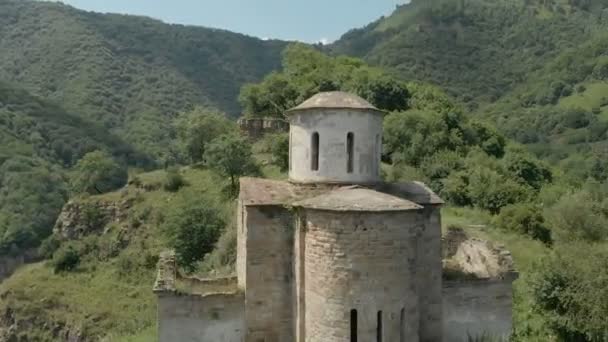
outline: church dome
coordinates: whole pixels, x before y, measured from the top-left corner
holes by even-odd
[[[342,109],[359,110],[384,113],[364,99],[356,95],[350,93],[339,91],[333,91],[331,92],[325,92],[319,93],[310,98],[299,105],[287,111],[288,115],[290,113],[312,109]]]

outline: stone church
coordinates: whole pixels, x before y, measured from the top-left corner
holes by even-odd
[[[160,341],[259,342],[315,342],[374,341],[383,342],[442,341],[446,325],[443,296],[446,290],[442,284],[441,199],[421,182],[393,184],[382,182],[380,170],[384,113],[359,97],[343,92],[319,93],[286,113],[290,125],[289,181],[282,181],[254,178],[241,178],[237,210],[237,257],[235,277],[208,279],[186,278],[177,273],[172,253],[162,255],[155,290],[158,297],[158,325]],[[510,279],[505,282],[508,286],[497,296],[495,292],[479,301],[477,308],[454,308],[455,321],[468,317],[473,321],[486,319],[482,307],[496,308],[496,298],[508,296],[503,317],[497,317],[499,333],[510,329]]]

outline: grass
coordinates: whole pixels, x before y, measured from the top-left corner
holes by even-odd
[[[559,106],[566,108],[581,108],[590,111],[596,108],[601,108],[601,112],[598,116],[605,121],[608,121],[608,106],[605,106],[606,100],[604,99],[608,98],[608,83],[604,82],[594,82],[585,84],[584,85],[586,89],[583,93],[576,93],[570,96],[560,99]]]

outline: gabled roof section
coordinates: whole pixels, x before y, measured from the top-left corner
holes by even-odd
[[[327,184],[296,185],[286,181],[274,180],[260,178],[244,177],[240,179],[240,191],[239,198],[245,206],[283,205],[290,205],[292,202],[316,196],[323,193],[330,191],[338,186]]]
[[[418,210],[424,207],[407,200],[373,190],[356,186],[351,187],[341,188],[318,196],[293,203],[293,206],[321,210],[350,212],[354,211],[369,212],[401,211]]]
[[[412,201],[421,205],[441,205],[445,203],[440,197],[422,182],[412,181],[413,182],[399,183],[384,183],[376,187],[376,190],[401,198],[403,198]]]
[[[298,106],[287,111],[288,114],[312,109],[349,109],[369,111],[380,113],[385,113],[362,98],[356,95],[350,93],[338,91],[333,91],[331,92],[325,92],[319,93],[310,98],[299,105]]]

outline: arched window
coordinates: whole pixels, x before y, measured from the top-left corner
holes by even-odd
[[[293,153],[292,148],[292,133],[290,130],[289,137],[289,145],[288,152],[289,154],[288,159],[289,157],[288,162],[289,171],[293,170],[292,169],[292,157]]]
[[[311,170],[314,171],[318,171],[319,169],[319,133],[315,132],[312,134],[311,143]]]
[[[350,330],[351,330],[350,334],[351,338],[350,341],[353,342],[357,342],[357,329],[358,331],[357,322],[357,310],[353,309],[352,309],[350,313]]]
[[[382,311],[378,311],[377,316],[377,342],[382,342],[383,333],[382,318]]]
[[[374,175],[378,176],[380,167],[379,162],[380,164],[381,154],[381,145],[380,136],[378,133],[375,138],[375,152],[374,161],[375,167],[374,169],[376,174]]]
[[[405,342],[405,308],[403,308],[401,309],[400,318],[400,342]]]
[[[347,171],[348,173],[352,173],[354,168],[354,134],[350,131],[347,135]]]

